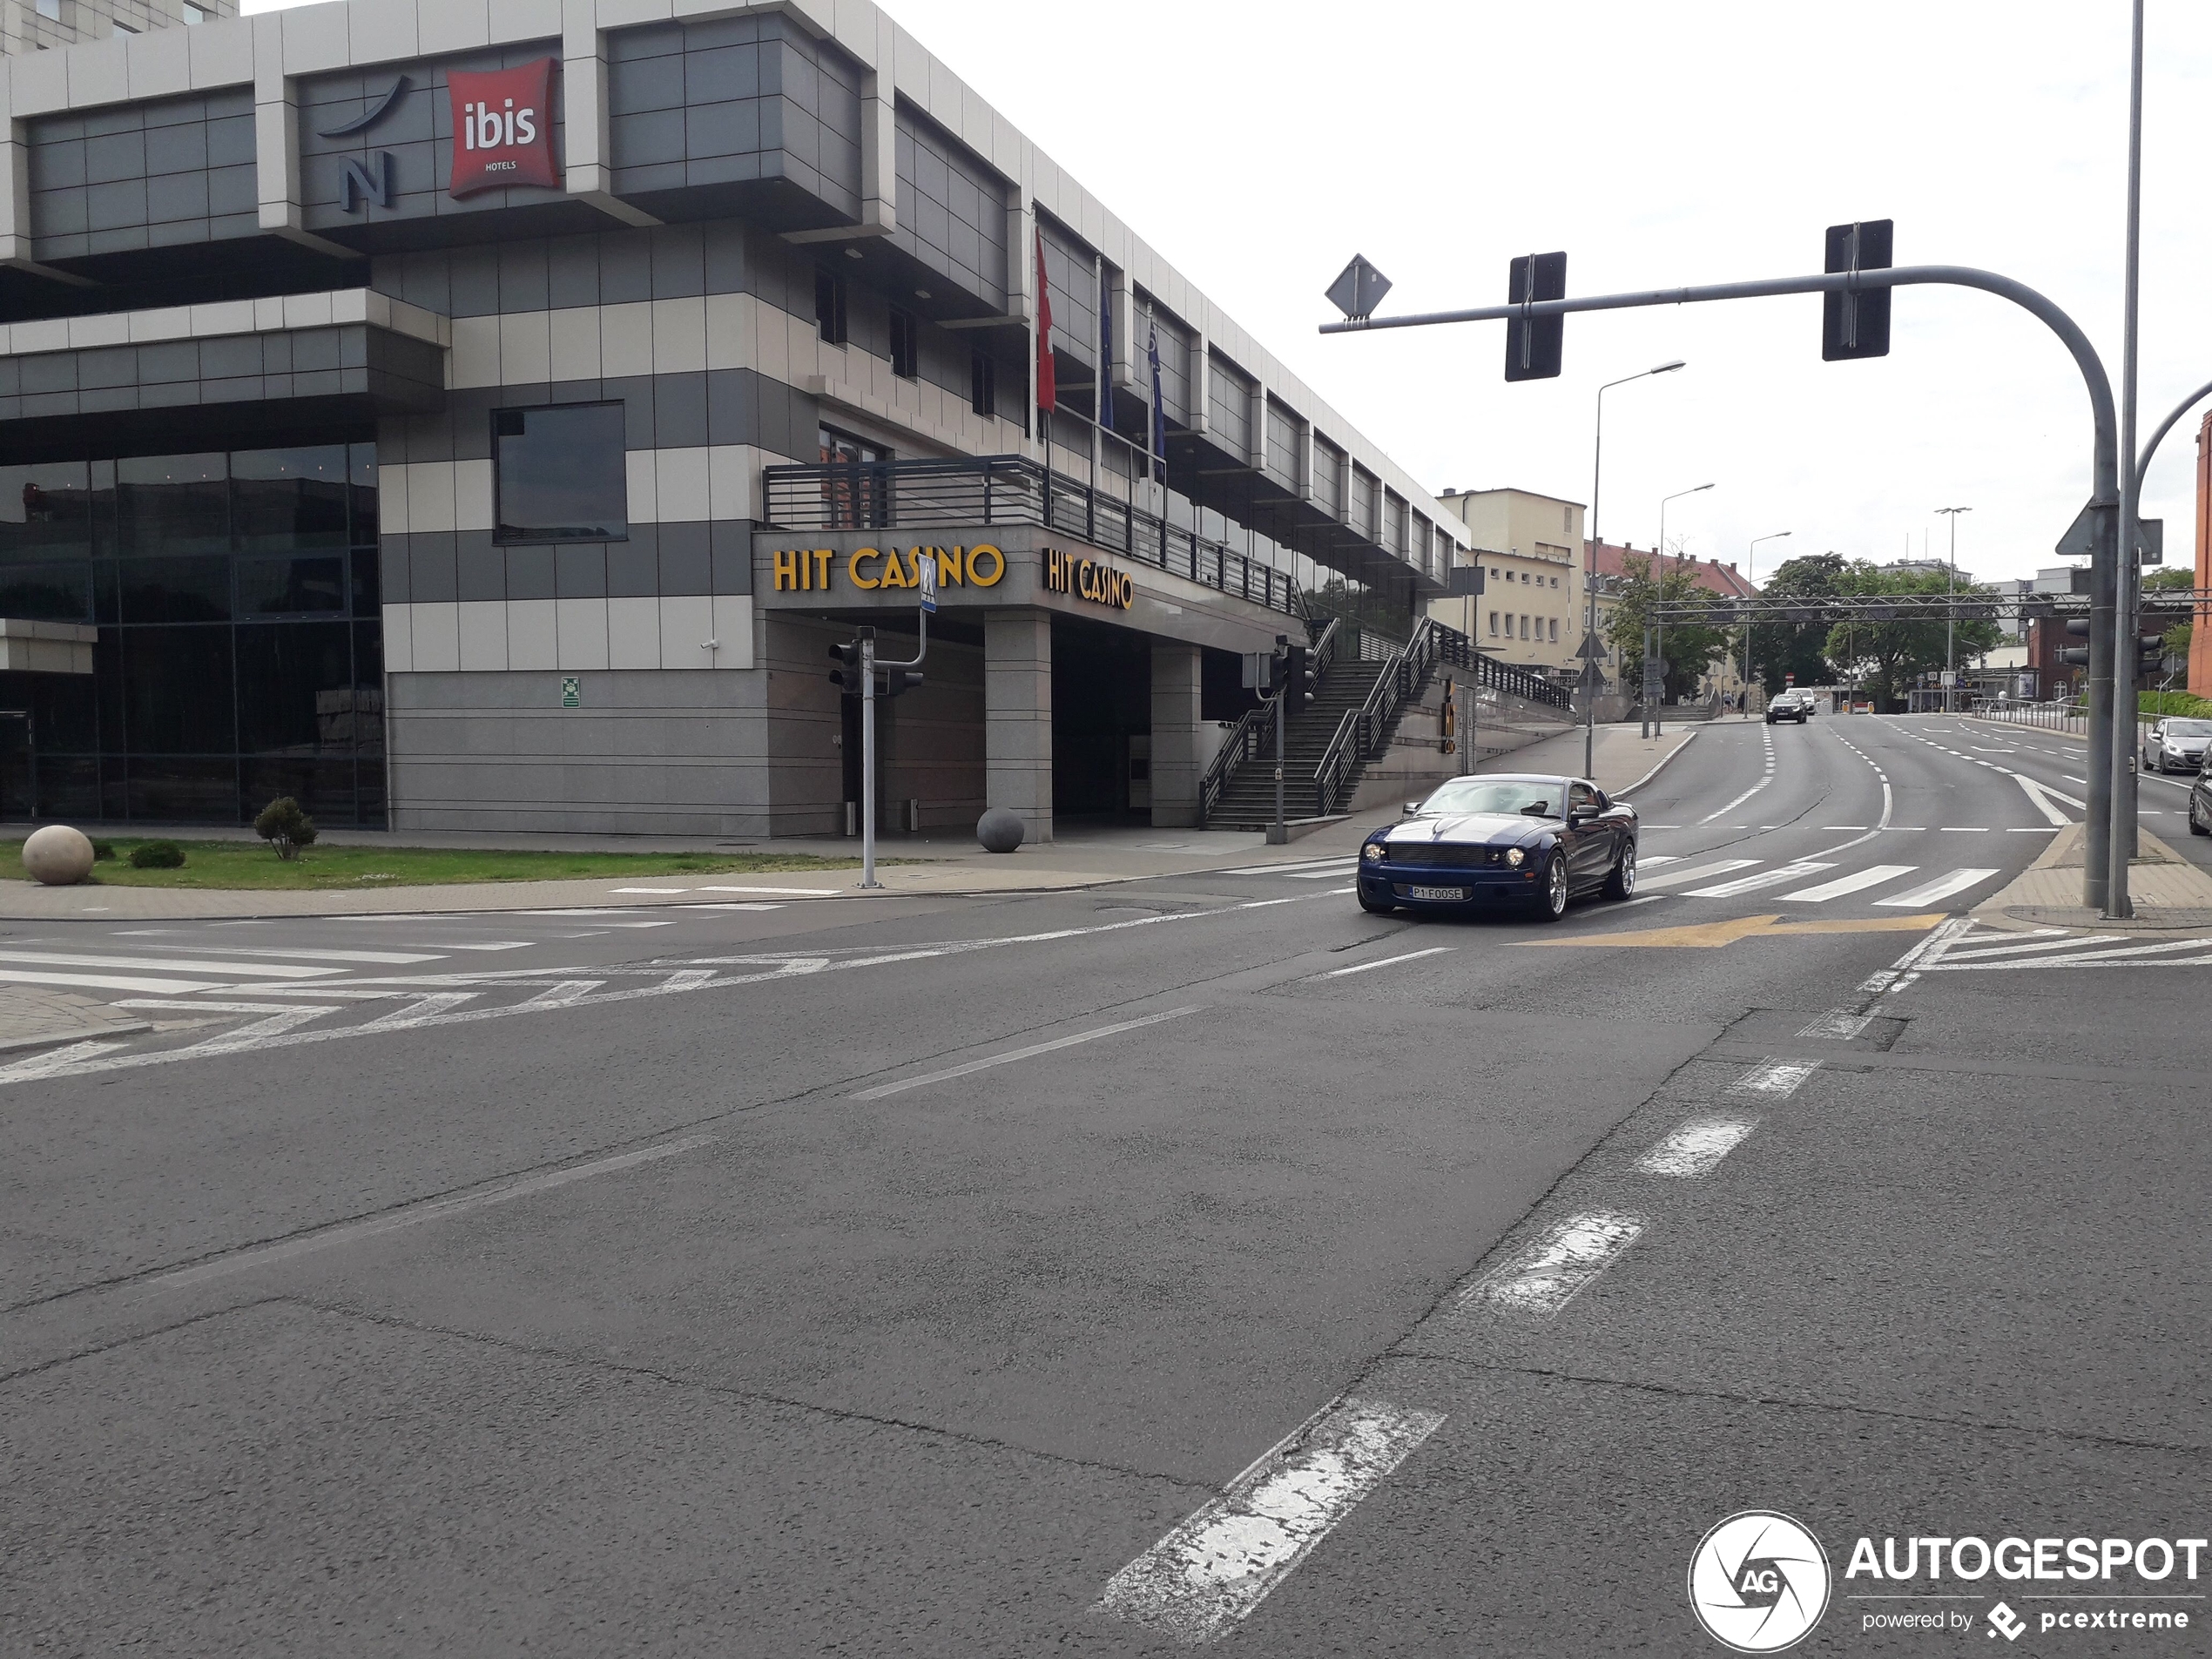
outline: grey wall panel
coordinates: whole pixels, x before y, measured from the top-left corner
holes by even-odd
[[[1049,223],[1043,226],[1044,260],[1053,315],[1053,344],[1055,349],[1095,369],[1098,360],[1099,330],[1099,282],[1091,250]]]
[[[24,123],[30,186],[30,211],[36,258],[63,260],[259,235],[251,90],[237,90],[107,108],[86,115],[42,117]]]
[[[1008,192],[1005,181],[957,140],[903,104],[895,111],[897,193],[894,245],[1001,313],[1008,309],[1008,264],[1005,239]]]
[[[1249,376],[1217,355],[1211,362],[1209,380],[1209,420],[1217,444],[1240,456],[1251,453],[1251,411],[1252,383]]]
[[[633,525],[627,543],[496,547],[489,531],[389,533],[381,539],[381,595],[386,603],[618,597],[690,597],[751,593],[749,542],[758,523],[749,519]],[[746,550],[744,560],[722,558],[718,543]]]
[[[1285,489],[1295,490],[1301,485],[1303,422],[1285,406],[1270,397],[1266,406],[1265,472]]]

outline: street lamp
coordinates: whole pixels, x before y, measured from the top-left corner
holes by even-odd
[[[1948,517],[1950,530],[1950,544],[1946,591],[1947,599],[1955,595],[1957,580],[1956,560],[1956,535],[1957,516],[1973,509],[1970,507],[1954,507],[1936,509],[1938,515]],[[1946,669],[1951,678],[1951,685],[1946,687],[1946,712],[1955,711],[1956,678],[1955,653],[1955,617],[1946,610]],[[1955,610],[1955,602],[1948,610]]]
[[[1597,617],[1597,548],[1599,536],[1599,503],[1602,473],[1602,401],[1604,392],[1613,387],[1683,369],[1686,365],[1683,360],[1675,360],[1632,375],[1603,384],[1597,389],[1592,496],[1590,506],[1588,546],[1586,560],[1587,621],[1585,646],[1595,637]],[[1594,741],[1595,689],[1597,681],[1595,660],[1586,658],[1585,778],[1594,776]]]
[[[1747,548],[1747,583],[1756,588],[1756,549],[1763,541],[1786,538],[1794,534],[1790,529],[1750,539]],[[1748,687],[1753,670],[1753,659],[1751,647],[1752,623],[1747,621],[1745,626],[1744,655],[1744,678],[1748,697]],[[1748,714],[1748,700],[1744,711]]]
[[[1655,557],[1655,568],[1658,579],[1655,590],[1654,604],[1664,603],[1663,577],[1665,551],[1664,526],[1667,505],[1674,499],[1714,489],[1714,482],[1708,482],[1662,497],[1660,506],[1660,534]],[[1663,666],[1662,670],[1658,702],[1649,705],[1649,715],[1644,735],[1656,737],[1662,734],[1662,718],[1658,710],[1663,705]],[[1663,624],[1654,624],[1647,626],[1646,665],[1654,658],[1654,646],[1663,643]],[[1646,696],[1649,700],[1649,668],[1646,671]]]

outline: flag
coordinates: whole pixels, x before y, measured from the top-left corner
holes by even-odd
[[[1037,232],[1035,243],[1038,307],[1037,319],[1036,404],[1040,410],[1049,410],[1056,404],[1056,382],[1051,347],[1052,314],[1041,226]]]
[[[1097,423],[1110,431],[1114,424],[1113,404],[1113,384],[1112,291],[1111,278],[1102,268],[1099,298],[1100,319],[1100,353],[1096,397]]]
[[[1149,339],[1148,354],[1151,393],[1150,432],[1152,456],[1157,461],[1159,475],[1163,481],[1165,467],[1165,417],[1163,400],[1161,361],[1159,354],[1156,316],[1148,315]]]

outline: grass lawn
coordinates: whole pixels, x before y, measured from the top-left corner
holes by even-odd
[[[219,889],[326,890],[483,882],[608,878],[620,879],[745,873],[806,873],[852,868],[860,860],[785,853],[621,853],[320,846],[307,847],[293,861],[281,860],[268,845],[260,842],[179,840],[186,863],[175,869],[137,869],[126,861],[138,840],[109,840],[117,856],[96,863],[91,883],[120,887]],[[20,840],[0,843],[0,871],[21,879]]]

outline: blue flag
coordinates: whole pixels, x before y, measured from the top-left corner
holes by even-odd
[[[1110,430],[1114,424],[1113,399],[1112,287],[1111,278],[1102,271],[1100,293],[1100,363],[1097,377],[1098,390],[1096,405],[1098,424]]]
[[[1162,389],[1162,376],[1156,317],[1149,317],[1148,357],[1150,379],[1150,447],[1152,457],[1158,462],[1158,474],[1163,480],[1165,455],[1165,421]]]

